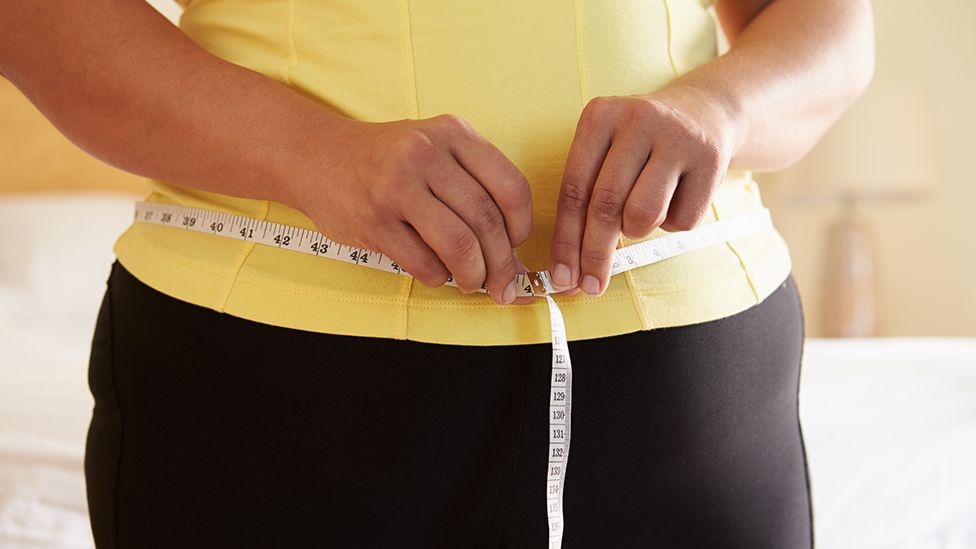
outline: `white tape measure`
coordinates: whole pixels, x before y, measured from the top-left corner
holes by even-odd
[[[135,221],[185,229],[308,254],[409,276],[395,261],[377,252],[338,243],[313,230],[211,210],[154,202],[138,201],[135,205]],[[560,549],[564,527],[563,512],[563,490],[570,446],[572,370],[564,320],[556,301],[549,295],[556,293],[548,270],[516,275],[516,296],[544,296],[548,301],[552,338],[552,362],[549,410],[549,463],[546,486],[549,549]],[[691,230],[672,233],[615,250],[610,276],[749,234],[773,228],[768,208],[761,208],[734,217],[700,225]],[[446,285],[458,286],[450,276]],[[483,284],[479,292],[488,293]]]

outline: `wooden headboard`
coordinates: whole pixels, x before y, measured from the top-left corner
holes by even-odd
[[[112,191],[129,192],[141,195],[149,194],[146,179],[114,168],[89,155],[63,136],[11,82],[0,76],[0,194],[34,192],[95,191]]]

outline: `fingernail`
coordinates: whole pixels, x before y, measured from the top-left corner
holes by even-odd
[[[559,287],[567,287],[571,285],[570,274],[568,266],[562,263],[557,263],[554,267],[552,273],[554,284]]]
[[[509,303],[513,301],[515,297],[515,282],[513,279],[506,287],[502,295],[502,301],[505,303]]]
[[[582,280],[580,287],[583,291],[591,295],[598,295],[600,290],[600,284],[597,278],[591,275],[585,275]]]

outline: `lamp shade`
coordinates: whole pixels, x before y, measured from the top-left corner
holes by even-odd
[[[802,160],[781,174],[796,196],[819,197],[845,195],[880,198],[910,194],[924,194],[934,180],[932,119],[927,110],[927,106],[918,96],[907,89],[876,85],[869,88],[849,109]]]

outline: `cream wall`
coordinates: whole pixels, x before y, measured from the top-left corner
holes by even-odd
[[[180,6],[173,0],[148,0],[148,2],[169,19],[175,23],[177,23],[181,10]]]
[[[906,0],[875,0],[874,5],[877,29],[877,66],[873,85],[913,90],[924,100],[932,114],[932,157],[934,168],[927,198],[923,200],[867,204],[861,211],[864,219],[873,225],[876,245],[878,304],[878,335],[955,335],[976,336],[976,169],[976,34],[971,27],[976,19],[976,3],[969,0],[934,0],[922,3]],[[779,174],[757,174],[766,203],[771,207],[776,224],[790,245],[794,261],[794,274],[800,288],[807,317],[808,336],[822,335],[822,275],[826,226],[840,210],[831,204],[803,205],[791,203],[800,175],[789,171]]]

